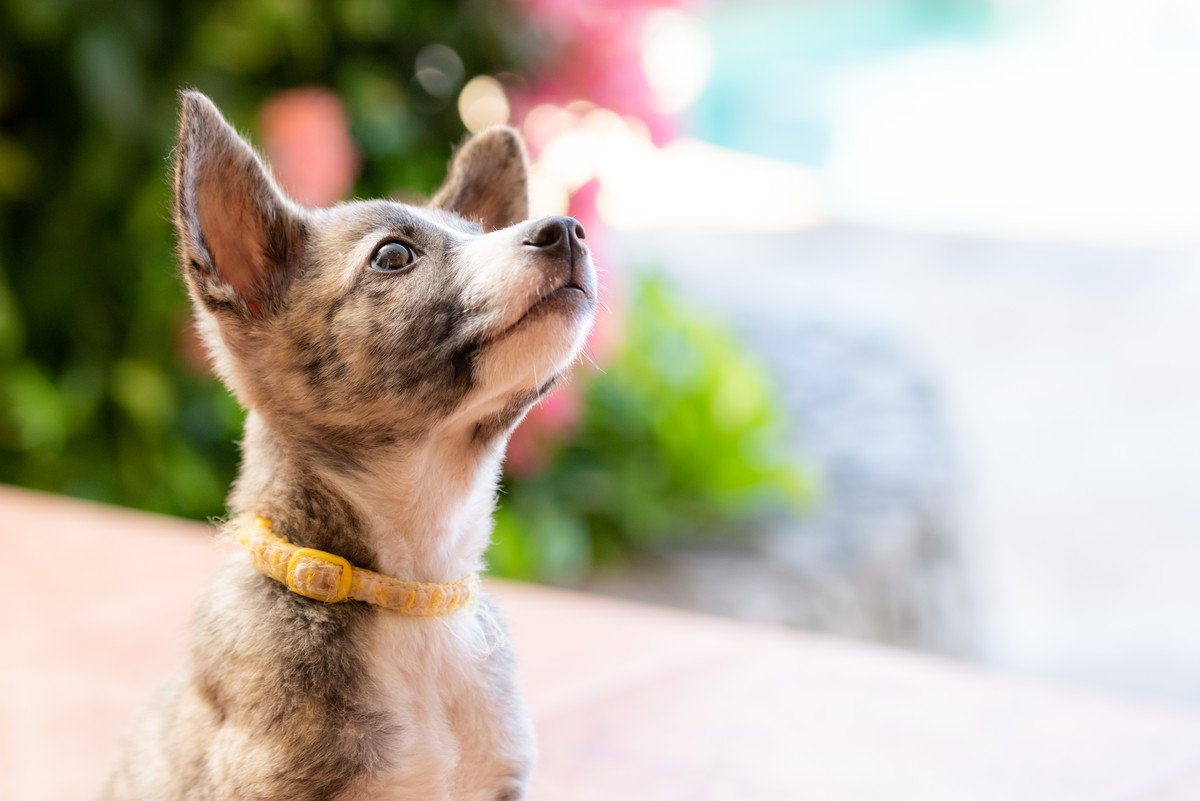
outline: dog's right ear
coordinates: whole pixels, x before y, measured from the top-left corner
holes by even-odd
[[[179,138],[175,156],[174,179],[174,216],[183,273],[190,293],[196,303],[225,323],[231,317],[249,321],[268,315],[280,299],[303,246],[306,213],[284,195],[255,151],[243,140],[204,94],[187,90],[180,95]]]

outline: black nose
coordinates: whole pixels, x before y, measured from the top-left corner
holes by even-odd
[[[567,256],[572,250],[579,251],[581,241],[585,236],[585,231],[579,221],[571,217],[561,216],[545,218],[536,222],[522,243],[553,253],[557,252]]]

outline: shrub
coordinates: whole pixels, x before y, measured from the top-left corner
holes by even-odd
[[[489,557],[493,572],[508,576],[566,582],[579,578],[591,565],[636,548],[676,540],[732,535],[752,530],[754,520],[773,509],[795,511],[807,496],[808,482],[792,464],[783,442],[784,422],[766,374],[723,326],[677,300],[679,293],[660,277],[642,276],[634,284],[624,342],[601,372],[583,372],[583,407],[579,428],[536,474],[506,477],[497,517],[495,543]]]

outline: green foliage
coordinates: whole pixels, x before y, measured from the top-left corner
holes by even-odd
[[[150,0],[0,0],[0,481],[196,517],[219,513],[236,464],[240,412],[215,380],[184,366],[189,314],[175,271],[166,176],[173,141],[178,88],[191,86],[209,93],[240,129],[252,131],[261,101],[279,89],[308,84],[330,86],[345,99],[354,136],[362,148],[363,170],[356,192],[365,197],[431,189],[441,176],[452,146],[463,134],[452,97],[433,98],[413,78],[415,54],[433,41],[449,45],[462,57],[466,76],[515,68],[521,43],[504,38],[519,35],[506,3],[433,0],[296,0],[183,0],[171,4]]]
[[[462,130],[452,99],[431,97],[413,78],[415,54],[433,41],[451,46],[463,60],[465,76],[516,69],[528,43],[505,3],[371,0],[184,0],[170,5],[147,0],[0,0],[0,481],[193,517],[218,515],[236,466],[241,413],[228,393],[207,373],[189,366],[189,311],[175,271],[167,175],[179,87],[196,87],[211,95],[239,128],[253,133],[261,102],[281,89],[310,84],[331,87],[344,99],[364,166],[356,190],[361,197],[433,189]],[[493,563],[503,574],[563,580],[577,575],[595,560],[637,545],[712,532],[779,502],[792,503],[804,485],[778,454],[778,417],[762,374],[723,332],[676,304],[664,283],[643,283],[632,302],[628,338],[616,361],[587,385],[582,429],[539,477],[507,485]]]
[[[587,382],[580,431],[557,451],[547,467],[532,477],[506,479],[497,519],[495,543],[489,557],[493,572],[512,577],[568,582],[582,575],[591,564],[639,547],[668,541],[743,532],[751,529],[754,518],[774,508],[797,510],[808,495],[808,483],[790,462],[782,437],[782,417],[765,373],[722,326],[676,300],[679,293],[661,278],[640,277],[630,298],[626,337],[615,358]]]

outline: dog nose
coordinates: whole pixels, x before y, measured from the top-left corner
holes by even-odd
[[[579,221],[571,217],[559,216],[545,218],[536,223],[522,243],[549,252],[560,252],[564,255],[580,248],[580,240],[585,239],[585,232]]]

